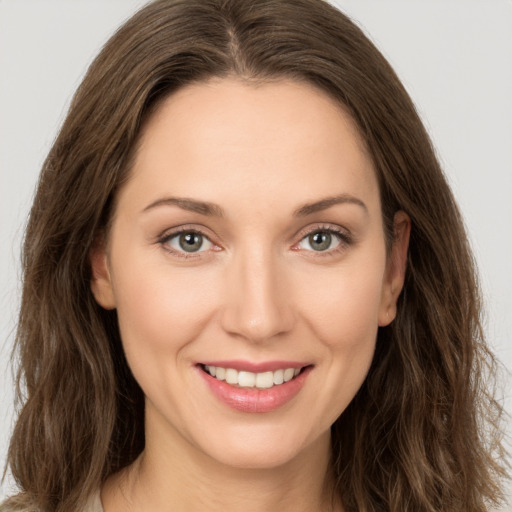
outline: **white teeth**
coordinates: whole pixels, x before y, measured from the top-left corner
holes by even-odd
[[[249,388],[267,389],[276,385],[280,385],[291,380],[300,373],[301,368],[289,368],[257,373],[245,371],[238,371],[234,369],[205,365],[205,370],[212,376],[219,380],[224,380],[229,384]]]
[[[269,372],[265,372],[256,374],[256,387],[262,389],[270,388],[274,385],[273,382],[273,372],[271,371],[267,371]]]
[[[240,371],[238,374],[238,385],[244,387],[254,387],[256,383],[256,376],[254,373],[245,371]]]
[[[234,369],[229,368],[227,369],[226,370],[226,375],[225,379],[228,384],[238,384],[238,374],[239,372]]]
[[[281,369],[274,372],[273,381],[273,382],[275,385],[279,385],[283,383],[284,381],[284,370]]]
[[[289,368],[284,371],[284,381],[286,382],[290,380],[294,377],[294,370],[293,368]]]

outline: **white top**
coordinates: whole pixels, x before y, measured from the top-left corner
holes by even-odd
[[[100,497],[100,491],[98,490],[97,492],[92,495],[84,509],[83,512],[104,512]]]

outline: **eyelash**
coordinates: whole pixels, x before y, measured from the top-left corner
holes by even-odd
[[[344,250],[354,242],[352,235],[346,231],[332,225],[317,225],[312,229],[308,229],[300,233],[300,239],[295,245],[299,244],[309,236],[315,233],[326,233],[332,235],[337,239],[339,243],[335,248],[324,251],[315,251],[311,250],[307,251],[313,253],[315,258],[331,257]],[[186,253],[188,252],[174,250],[168,245],[170,240],[184,233],[196,234],[206,238],[214,247],[215,245],[205,233],[199,229],[186,226],[183,226],[170,232],[165,232],[157,238],[157,243],[161,245],[166,252],[183,259],[194,259],[200,257],[201,252],[205,251]]]

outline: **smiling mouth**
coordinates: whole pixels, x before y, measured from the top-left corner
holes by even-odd
[[[200,365],[201,369],[219,381],[223,381],[235,387],[244,388],[269,389],[283,384],[292,380],[303,372],[308,366],[300,368],[285,368],[272,371],[268,371],[256,373],[247,371],[241,371],[231,368],[226,368],[218,366],[204,365]]]

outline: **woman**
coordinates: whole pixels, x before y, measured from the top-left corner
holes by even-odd
[[[17,341],[21,359],[20,380],[28,391],[11,442],[8,462],[22,492],[5,505],[12,510],[178,510],[351,510],[480,511],[500,499],[499,479],[504,473],[497,428],[500,412],[484,382],[495,363],[483,340],[476,278],[460,216],[425,132],[411,102],[389,65],[355,25],[328,4],[315,0],[245,2],[241,0],[165,1],[152,2],[124,25],[104,47],[79,88],[59,136],[45,162],[27,230],[24,253],[24,287]]]

